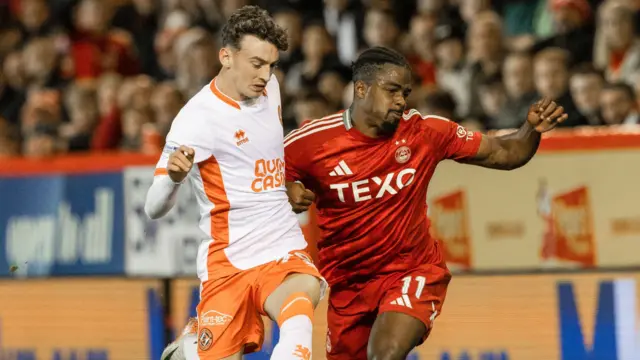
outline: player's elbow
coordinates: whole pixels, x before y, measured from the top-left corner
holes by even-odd
[[[170,210],[170,206],[168,210],[166,204],[162,204],[159,202],[154,200],[147,195],[144,208],[145,213],[151,220],[156,220],[164,216]]]
[[[154,207],[148,200],[145,204],[144,209],[145,213],[150,219],[155,220],[160,218],[164,215],[159,211],[158,211],[157,207]]]

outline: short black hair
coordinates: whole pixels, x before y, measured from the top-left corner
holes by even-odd
[[[578,75],[595,75],[602,79],[604,79],[604,75],[603,71],[597,68],[591,63],[582,63],[577,65],[572,69],[571,74],[572,77]]]
[[[613,83],[608,83],[603,87],[603,91],[607,90],[614,91],[620,91],[624,93],[624,94],[628,96],[629,100],[634,101],[635,101],[636,96],[634,88],[628,84],[624,82],[615,82]]]
[[[442,90],[437,90],[427,94],[423,101],[425,105],[432,109],[440,109],[445,110],[451,113],[455,113],[457,107],[457,103],[453,96],[449,92]]]
[[[486,87],[503,86],[502,74],[498,72],[490,75],[484,75],[480,76],[478,84],[481,87]]]
[[[303,87],[298,93],[295,97],[295,100],[299,102],[304,102],[319,101],[325,103],[329,103],[325,96],[318,90],[314,87]]]
[[[378,47],[380,46],[367,49],[360,54],[356,61],[352,63],[352,80],[355,82],[359,80],[369,83],[372,81],[378,71],[386,64],[390,64],[411,69],[410,64],[404,56],[395,50],[385,47]]]
[[[288,48],[288,43],[286,31],[277,25],[267,11],[256,6],[244,6],[233,13],[221,30],[223,46],[231,46],[237,49],[240,48],[240,42],[245,35],[251,35],[263,40],[272,43],[280,51],[286,51]]]

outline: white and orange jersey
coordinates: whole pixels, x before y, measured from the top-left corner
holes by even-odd
[[[250,102],[237,102],[218,91],[215,79],[194,96],[184,107],[173,121],[162,156],[156,167],[156,176],[166,174],[166,166],[170,154],[181,145],[189,146],[195,150],[195,164],[188,177],[196,194],[200,210],[200,228],[205,234],[205,240],[200,246],[198,254],[198,275],[203,282],[213,274],[220,276],[261,265],[285,256],[289,251],[305,249],[306,243],[296,217],[288,201],[285,184],[285,172],[280,92],[276,77],[272,76],[262,96]]]

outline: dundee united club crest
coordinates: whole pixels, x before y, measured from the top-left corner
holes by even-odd
[[[205,328],[200,331],[200,333],[198,337],[198,345],[201,351],[205,351],[211,348],[211,347],[213,343],[213,336],[210,330]]]

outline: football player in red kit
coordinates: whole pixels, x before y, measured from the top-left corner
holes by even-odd
[[[523,125],[513,133],[496,137],[470,131],[447,119],[406,109],[406,100],[411,90],[411,70],[405,58],[394,50],[378,47],[365,50],[353,65],[354,99],[350,109],[313,121],[285,136],[286,181],[291,203],[296,212],[304,211],[313,200],[316,204],[321,237],[318,256],[321,272],[331,286],[328,311],[327,359],[380,360],[405,359],[411,350],[426,339],[442,307],[451,276],[437,242],[429,236],[426,201],[428,184],[439,162],[446,159],[495,169],[510,170],[523,166],[534,156],[540,141],[541,133],[552,129],[567,118],[563,108],[546,98],[533,104]]]

